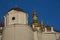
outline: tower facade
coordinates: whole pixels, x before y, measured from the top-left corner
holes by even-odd
[[[9,13],[4,16],[5,20],[5,26],[3,30],[3,33],[2,40],[34,40],[33,36],[33,32],[31,28],[30,26],[29,28],[28,21],[28,14],[25,14],[27,13],[22,10],[18,8],[14,8],[12,9],[8,12]]]

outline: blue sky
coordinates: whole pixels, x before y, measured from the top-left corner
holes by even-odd
[[[38,17],[38,21],[39,23],[42,19],[44,21],[44,25],[48,25],[47,24],[54,27],[54,29],[58,30],[59,32],[60,30],[60,0],[0,0],[0,19],[1,17],[3,23],[4,19],[3,17],[6,13],[7,14],[8,11],[12,8],[17,7],[22,9],[28,13],[29,15],[29,20],[28,20],[30,25],[31,22],[33,21],[31,20],[32,18],[33,11],[36,10]]]

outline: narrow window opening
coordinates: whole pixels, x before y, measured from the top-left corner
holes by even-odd
[[[12,20],[15,20],[15,17],[12,17]]]

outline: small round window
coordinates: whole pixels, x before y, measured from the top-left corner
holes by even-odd
[[[12,17],[12,20],[15,20],[15,17]]]

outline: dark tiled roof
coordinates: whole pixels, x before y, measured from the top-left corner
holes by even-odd
[[[25,12],[21,9],[19,8],[13,8],[9,10],[9,11],[13,10]]]

